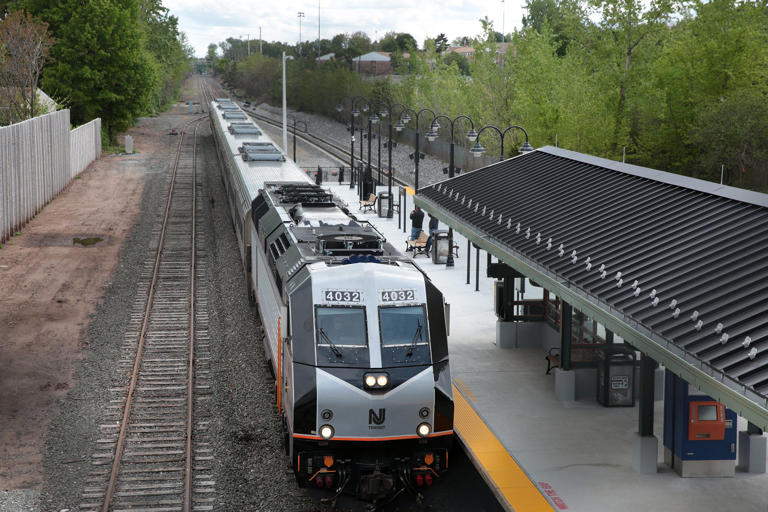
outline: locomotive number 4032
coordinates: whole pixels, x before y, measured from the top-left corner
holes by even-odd
[[[415,301],[415,290],[391,290],[389,291],[381,291],[381,301],[384,302],[407,301]]]
[[[326,290],[324,293],[324,298],[326,302],[361,302],[361,293],[357,291]]]

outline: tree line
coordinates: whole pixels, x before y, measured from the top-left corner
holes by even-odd
[[[175,101],[194,52],[178,28],[178,19],[169,13],[159,0],[12,0],[0,3],[0,71],[28,66],[38,69],[40,87],[60,104],[70,109],[72,123],[78,125],[101,116],[105,139],[112,143],[118,134],[132,125],[138,116],[157,113]],[[25,91],[17,114],[35,115],[35,111],[26,97],[38,87],[38,76],[31,76],[22,82],[15,78],[8,84],[0,84],[6,94],[6,102],[19,105],[14,91]],[[44,51],[34,56],[11,50],[14,39],[9,34],[19,34],[18,25],[26,27],[26,33],[32,37],[29,44]]]
[[[332,115],[341,97],[358,94],[403,103],[414,108],[428,107],[450,116],[469,115],[477,125],[524,126],[534,147],[550,145],[714,181],[768,192],[768,14],[767,0],[752,1],[720,0],[528,0],[521,30],[502,36],[487,18],[480,20],[479,35],[456,37],[451,43],[473,46],[475,52],[467,63],[446,50],[447,39],[444,34],[424,42],[423,49],[392,47],[401,80],[364,80],[352,71],[351,58],[371,50],[384,51],[382,41],[372,42],[361,33],[321,41],[321,53],[334,50],[333,41],[346,42],[337,46],[341,57],[330,63],[317,64],[317,42],[303,42],[301,58],[295,45],[265,44],[263,54],[245,54],[218,52],[214,44],[209,50],[210,63],[229,83],[254,97],[277,103],[280,97],[280,51],[296,56],[288,65],[288,101],[295,108]],[[481,141],[490,153],[499,149],[498,140],[486,130]],[[503,57],[496,54],[501,40],[512,41]],[[505,141],[508,157],[516,151],[515,141]],[[232,39],[221,49],[238,49],[238,40]],[[389,33],[386,41],[396,41],[398,33]]]

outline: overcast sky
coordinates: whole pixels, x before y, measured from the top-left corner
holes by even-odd
[[[426,38],[445,33],[449,41],[462,36],[475,36],[481,32],[480,18],[486,16],[494,22],[494,28],[501,33],[503,27],[507,33],[520,26],[525,0],[451,0],[353,0],[282,0],[264,0],[247,2],[242,0],[165,0],[164,4],[179,20],[180,28],[188,37],[198,57],[204,56],[210,43],[219,43],[229,37],[240,37],[258,40],[260,26],[264,41],[279,41],[295,43],[299,41],[299,10],[306,15],[301,20],[301,38],[316,40],[318,35],[318,4],[320,8],[320,37],[329,39],[339,33],[366,32],[372,40],[380,39],[387,31],[411,33],[421,47]]]

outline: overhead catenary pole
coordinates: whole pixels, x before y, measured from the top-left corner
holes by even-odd
[[[263,54],[262,37],[262,29],[263,28],[259,27],[259,42],[260,54]]]
[[[247,34],[247,53],[250,58],[251,53],[250,46],[250,34]]]

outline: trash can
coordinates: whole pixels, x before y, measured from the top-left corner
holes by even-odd
[[[606,407],[634,406],[635,350],[621,345],[608,345],[597,351],[597,400]]]
[[[391,195],[387,192],[381,192],[378,194],[377,207],[377,213],[379,218],[386,217],[388,216],[388,211],[391,207]]]
[[[445,264],[447,261],[449,250],[448,230],[438,230],[434,232],[431,248],[432,258],[433,263],[438,264]]]

